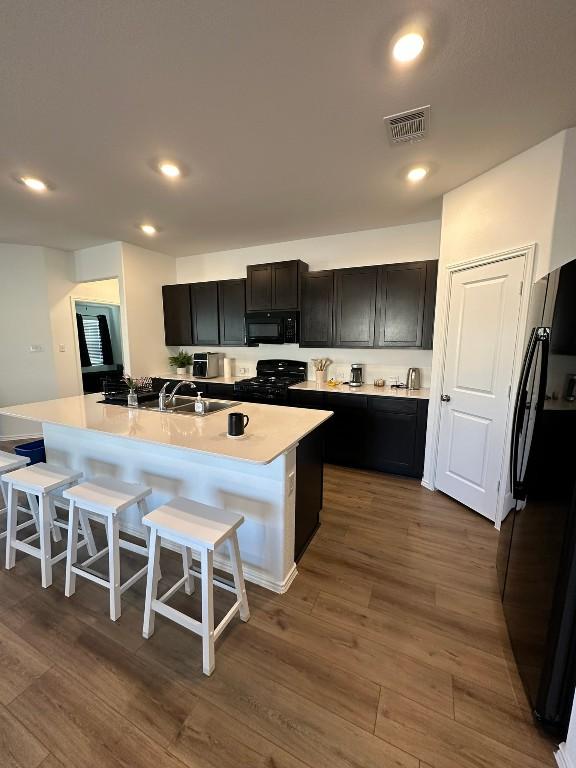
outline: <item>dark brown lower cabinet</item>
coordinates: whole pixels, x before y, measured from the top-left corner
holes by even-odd
[[[428,399],[418,399],[309,392],[290,389],[289,405],[330,410],[335,414],[325,425],[325,462],[351,467],[381,471],[421,478],[423,470],[428,404]]]

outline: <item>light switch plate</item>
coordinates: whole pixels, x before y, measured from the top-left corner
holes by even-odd
[[[29,346],[29,352],[32,353],[38,353],[43,351],[43,346],[34,344]]]

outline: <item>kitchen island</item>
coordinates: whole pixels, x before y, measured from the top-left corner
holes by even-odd
[[[204,416],[153,411],[98,402],[102,395],[95,394],[0,408],[0,414],[42,422],[47,461],[83,471],[87,477],[107,476],[148,485],[154,490],[148,504],[153,508],[178,495],[243,514],[245,521],[239,531],[239,541],[246,579],[276,592],[286,591],[297,573],[295,561],[316,529],[322,500],[322,425],[331,415],[328,411],[243,403],[233,408]],[[239,439],[227,438],[227,420],[230,410],[242,411],[251,419],[245,436]],[[121,527],[128,532],[142,534],[141,521],[135,511],[126,511]],[[226,565],[226,555],[216,552],[215,565]]]

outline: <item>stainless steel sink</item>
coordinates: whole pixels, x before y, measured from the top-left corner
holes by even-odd
[[[199,414],[195,412],[195,397],[176,395],[168,404],[163,412],[170,413],[179,413],[196,416],[209,415],[241,404],[237,401],[232,401],[215,399],[203,398],[206,407],[205,414]],[[149,410],[160,411],[159,406],[158,399],[139,403],[139,408]]]

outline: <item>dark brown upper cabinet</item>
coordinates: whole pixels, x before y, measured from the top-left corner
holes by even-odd
[[[226,346],[241,346],[245,344],[246,283],[246,279],[235,279],[218,282],[218,291],[220,344]]]
[[[426,284],[426,262],[413,262],[402,264],[392,264],[380,266],[378,272],[378,280],[375,347],[422,347],[422,342]]]
[[[178,346],[189,345],[193,344],[190,284],[186,284],[164,285],[162,289],[164,314],[165,342],[167,346]]]
[[[362,348],[374,346],[376,298],[378,267],[357,268],[334,270],[334,347]]]
[[[300,277],[302,273],[308,270],[308,265],[299,260],[247,266],[246,301],[248,311],[289,310],[296,310],[300,308]]]
[[[220,341],[219,330],[218,299],[218,282],[203,282],[190,285],[191,293],[193,337],[193,345],[219,345]]]
[[[334,296],[334,274],[332,270],[313,272],[305,272],[301,278],[301,310],[300,347],[329,347],[333,345],[333,318]]]

